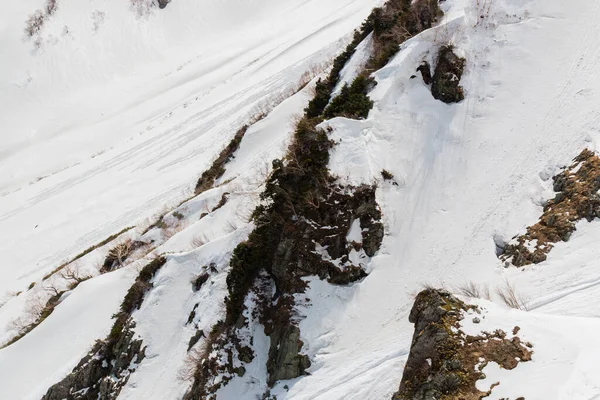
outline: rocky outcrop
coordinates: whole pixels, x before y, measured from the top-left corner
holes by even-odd
[[[111,400],[116,399],[122,388],[127,382],[131,373],[135,371],[135,365],[140,363],[145,357],[141,339],[134,339],[134,329],[135,325],[132,321],[128,321],[117,341],[113,343],[109,341],[99,341],[90,352],[80,362],[68,376],[58,383],[49,388],[42,400],[79,400],[88,399]]]
[[[500,258],[508,265],[522,266],[539,263],[545,261],[554,244],[561,241],[568,241],[571,235],[576,229],[576,223],[583,219],[590,221],[600,217],[600,196],[598,192],[600,188],[600,158],[588,149],[584,149],[573,161],[572,165],[553,177],[553,188],[557,195],[545,204],[542,215],[537,223],[528,227],[525,234],[515,237],[505,246]]]
[[[171,1],[172,0],[157,0],[160,9],[164,9]]]
[[[303,344],[300,338],[300,330],[297,326],[291,325],[286,325],[277,328],[276,330],[270,333],[271,344],[269,352],[269,359],[267,364],[267,368],[269,379],[269,385],[272,385],[279,380],[292,379],[304,374],[306,370],[311,364],[307,356],[300,353]]]
[[[127,382],[130,375],[145,356],[145,349],[141,339],[135,337],[135,324],[130,315],[141,306],[145,295],[153,286],[150,282],[157,272],[166,262],[165,257],[158,257],[144,267],[140,272],[136,280],[126,295],[117,314],[111,332],[105,340],[97,341],[90,352],[85,356],[69,375],[48,389],[42,400],[85,400],[89,399],[112,400],[117,398],[122,388]]]
[[[409,356],[406,363],[399,390],[393,395],[392,400],[425,400],[446,399],[477,400],[490,395],[491,391],[483,392],[476,388],[475,382],[484,377],[482,370],[491,361],[498,363],[501,367],[508,370],[513,369],[522,361],[530,361],[532,352],[515,336],[509,339],[504,331],[498,330],[492,333],[484,332],[477,336],[466,335],[461,329],[459,321],[463,319],[465,313],[468,309],[478,312],[477,307],[470,306],[443,290],[427,289],[418,294],[408,320],[416,325]],[[519,332],[515,327],[513,335]]]
[[[420,65],[416,70],[416,71],[421,73],[423,80],[426,85],[430,85],[432,82],[431,69],[429,64],[427,61],[423,61]]]
[[[204,359],[195,380],[194,386],[186,398],[193,399],[212,399],[216,390],[239,372],[238,363],[241,345],[248,321],[245,315],[248,294],[252,293],[258,306],[253,313],[271,340],[267,365],[270,385],[281,379],[291,379],[302,375],[310,365],[308,358],[301,353],[300,331],[295,320],[295,295],[307,289],[305,277],[316,276],[336,284],[348,284],[366,276],[362,265],[355,265],[350,256],[352,252],[374,255],[381,244],[383,236],[383,225],[380,221],[381,213],[375,199],[375,188],[367,185],[358,187],[343,186],[330,176],[327,167],[331,143],[326,132],[316,127],[317,122],[303,119],[298,126],[286,160],[274,160],[274,169],[266,184],[262,197],[265,202],[254,211],[255,228],[246,241],[237,246],[232,256],[227,281],[229,296],[226,301],[227,315],[219,334],[207,338],[209,359]],[[347,236],[353,223],[358,220],[362,237],[359,243],[348,243]]]
[[[456,103],[462,101],[464,97],[463,89],[460,85],[460,80],[464,71],[465,59],[457,56],[454,52],[452,46],[444,46],[439,51],[434,74],[432,80],[432,93],[433,97],[446,103]]]

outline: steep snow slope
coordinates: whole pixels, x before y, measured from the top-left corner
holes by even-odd
[[[269,109],[273,100],[295,88],[302,74],[309,69],[318,69],[342,46],[338,41],[358,25],[377,1],[336,0],[325,3],[314,1],[209,1],[177,0],[163,10],[154,9],[140,14],[128,1],[88,1],[62,0],[40,33],[41,46],[36,52],[34,42],[23,38],[26,19],[44,4],[43,0],[7,3],[0,17],[0,50],[4,61],[0,67],[0,122],[3,144],[0,153],[0,240],[4,256],[0,294],[23,289],[67,258],[123,228],[155,213],[168,203],[182,198],[193,182],[250,116]]]

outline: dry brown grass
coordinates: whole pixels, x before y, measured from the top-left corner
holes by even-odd
[[[518,293],[514,285],[510,281],[506,280],[503,285],[496,288],[496,293],[503,302],[506,305],[511,308],[528,311],[528,300]]]
[[[92,276],[83,272],[82,273],[82,268],[80,263],[76,262],[68,265],[60,271],[60,275],[64,280],[69,281],[73,283],[78,284],[91,278]]]
[[[177,379],[182,382],[191,382],[193,381],[198,367],[201,363],[205,356],[205,352],[201,349],[192,348],[187,354],[185,358],[184,362],[182,366],[177,372]]]
[[[177,220],[177,222],[170,226],[168,226],[162,229],[162,235],[166,242],[167,241],[169,240],[173,237],[185,229],[189,226],[189,222],[182,220]]]
[[[492,298],[489,286],[487,285],[481,285],[481,286],[471,281],[458,286],[455,291],[462,295],[466,297],[475,298],[482,298],[491,301]]]
[[[199,234],[201,235],[196,235],[192,238],[191,243],[192,248],[198,248],[204,245],[210,241],[206,235],[204,234]]]
[[[600,189],[600,158],[588,149],[584,149],[581,154],[576,157],[572,165],[562,172],[554,177],[554,189],[557,193],[555,197],[546,204],[539,222],[527,228],[526,233],[515,238],[516,243],[506,245],[504,254],[499,257],[505,261],[510,260],[514,266],[522,266],[545,261],[555,242],[568,241],[572,233],[576,229],[575,223],[584,218],[589,221],[600,216],[600,198],[597,193]],[[533,246],[533,251],[529,250]]]

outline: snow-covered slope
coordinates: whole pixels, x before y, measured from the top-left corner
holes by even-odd
[[[500,381],[489,398],[592,399],[600,396],[600,375],[594,361],[600,354],[596,338],[600,273],[599,251],[600,223],[581,221],[568,242],[558,243],[542,263],[521,268],[503,265],[496,249],[539,219],[544,202],[554,196],[551,177],[585,148],[599,149],[600,59],[600,4],[591,0],[574,6],[558,0],[447,0],[439,4],[445,14],[438,25],[404,42],[398,54],[381,70],[372,72],[377,84],[369,94],[375,105],[365,120],[338,117],[321,123],[334,141],[328,169],[343,182],[354,185],[376,183],[386,234],[381,248],[365,267],[368,277],[345,287],[308,277],[308,290],[297,298],[303,352],[312,360],[308,375],[277,383],[269,392],[279,400],[390,399],[398,389],[414,331],[408,320],[414,297],[425,283],[457,292],[468,283],[490,288],[492,300],[464,299],[483,308],[485,319],[478,325],[463,323],[468,334],[520,326],[522,339],[533,343],[532,360],[508,372],[490,364],[483,370],[488,377],[477,384],[481,391]],[[0,293],[21,290],[85,248],[178,202],[241,126],[292,93],[306,69],[318,73],[378,1],[210,1],[174,0],[165,9],[139,13],[127,2],[63,1],[41,32],[41,46],[35,52],[32,40],[22,40],[24,20],[44,2],[12,2],[0,18],[0,51],[13,61],[0,64],[0,122],[4,142],[0,151],[0,245],[4,256],[0,269]],[[152,254],[169,254],[140,308],[132,314],[147,357],[134,366],[119,399],[181,399],[191,383],[195,358],[189,351],[190,339],[200,331],[207,334],[223,315],[230,252],[255,228],[247,218],[256,204],[273,159],[283,157],[298,117],[310,99],[314,82],[276,107],[265,119],[251,126],[217,186],[183,203],[165,217],[175,228],[131,233],[134,238],[156,240]],[[122,296],[149,257],[81,284],[41,324],[22,339],[0,351],[0,386],[7,399],[37,399],[69,373],[97,340],[105,337]],[[467,62],[461,81],[466,99],[454,105],[435,100],[416,69],[424,60],[434,66],[439,48],[450,44]],[[269,340],[257,323],[249,333],[256,358],[245,366],[245,374],[218,391],[219,399],[254,399],[266,392]],[[13,298],[0,308],[0,327],[5,342],[11,335],[10,322],[25,311],[39,285]],[[373,46],[370,35],[341,72],[341,83],[350,82],[365,65]],[[510,282],[529,311],[508,309],[494,292]],[[81,260],[87,266],[107,256],[108,244]],[[196,291],[191,281],[213,266],[207,281]],[[394,174],[391,180],[382,179],[382,169]],[[228,203],[216,207],[227,191]]]
[[[4,61],[0,67],[0,123],[3,143],[0,155],[0,230],[3,255],[0,295],[23,289],[68,258],[125,227],[154,214],[170,202],[181,199],[196,175],[200,174],[250,116],[266,109],[278,97],[296,87],[301,76],[309,69],[319,69],[342,45],[337,41],[348,36],[377,2],[340,0],[324,3],[316,1],[210,1],[178,0],[162,10],[154,8],[140,15],[129,1],[90,1],[62,0],[41,31],[42,46],[35,52],[33,40],[23,39],[26,18],[46,3],[39,0],[6,4],[0,17],[0,50]]]

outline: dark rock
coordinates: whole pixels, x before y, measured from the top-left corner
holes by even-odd
[[[204,331],[202,330],[197,330],[195,334],[191,337],[188,343],[188,346],[187,351],[189,351],[200,339],[205,337]]]
[[[240,361],[247,363],[251,363],[254,358],[253,350],[249,347],[245,346],[239,349],[239,355],[238,357]]]
[[[113,400],[117,398],[122,388],[127,382],[129,377],[128,368],[132,362],[139,364],[145,356],[145,348],[142,348],[142,341],[134,338],[134,329],[135,324],[130,320],[123,330],[118,340],[113,343],[99,341],[88,355],[81,360],[71,373],[61,381],[49,388],[41,400],[77,400],[90,399]]]
[[[300,338],[300,332],[299,328],[293,325],[283,326],[270,334],[271,343],[267,368],[269,374],[267,383],[271,386],[278,380],[292,379],[305,374],[306,369],[310,367],[310,362],[307,356],[299,354],[303,344]]]
[[[360,267],[352,266],[347,267],[342,270],[334,266],[332,266],[329,271],[329,275],[328,282],[339,285],[346,285],[357,281],[367,276],[366,272]]]
[[[468,310],[479,310],[474,306],[467,305],[444,290],[427,289],[418,294],[408,319],[416,325],[409,355],[406,363],[399,390],[393,395],[392,400],[476,399],[490,396],[490,392],[483,392],[477,389],[476,384],[483,376],[476,366],[489,362],[495,362],[505,370],[512,370],[521,362],[530,361],[532,352],[522,345],[518,336],[508,339],[506,333],[499,329],[493,332],[483,332],[477,336],[466,335],[462,330],[459,322]]]
[[[440,397],[444,389],[460,384],[460,379],[455,373],[434,373],[432,366],[442,364],[443,356],[440,351],[440,346],[450,340],[450,336],[441,319],[454,307],[460,307],[462,302],[443,290],[425,290],[418,294],[409,316],[409,321],[415,324],[415,331],[409,356],[404,371],[399,391],[393,396],[393,400],[432,400]],[[407,397],[407,393],[411,393],[411,397]]]
[[[193,322],[196,314],[195,309],[194,308],[190,313],[188,317],[187,324],[189,324]]]
[[[210,276],[209,274],[205,272],[200,275],[194,280],[193,285],[194,290],[196,291],[200,290],[204,283],[208,280]]]
[[[218,273],[218,269],[216,268],[216,264],[214,263],[210,263],[209,267],[209,271],[212,273]]]
[[[427,61],[423,61],[416,71],[421,72],[421,73],[424,83],[428,85],[432,83],[432,79],[430,66],[428,62]]]
[[[171,1],[172,0],[157,0],[160,9],[164,9]]]
[[[439,50],[437,63],[432,81],[432,93],[433,97],[446,103],[454,103],[462,101],[464,98],[463,88],[459,85],[464,68],[465,60],[455,55],[451,46],[444,46]]]
[[[381,246],[383,240],[384,234],[384,228],[382,223],[378,222],[374,222],[369,225],[368,230],[362,231],[363,239],[363,248],[366,254],[370,257],[374,256]]]

